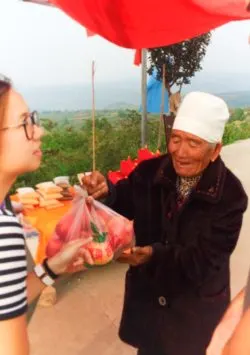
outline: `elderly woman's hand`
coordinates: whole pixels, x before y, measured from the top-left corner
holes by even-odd
[[[150,260],[152,256],[153,250],[151,246],[146,246],[144,247],[135,247],[127,251],[123,252],[119,258],[116,260],[119,262],[128,264],[132,266],[138,266],[146,263]]]
[[[91,196],[95,199],[101,199],[107,197],[109,190],[106,178],[98,171],[94,171],[89,175],[85,175],[82,179],[82,183],[85,188],[90,196]]]
[[[53,272],[57,275],[61,275],[65,273],[72,273],[81,271],[85,269],[85,264],[93,265],[93,261],[89,251],[84,248],[85,245],[92,241],[92,238],[88,238],[87,240],[79,239],[65,244],[59,252],[48,260],[48,265]]]

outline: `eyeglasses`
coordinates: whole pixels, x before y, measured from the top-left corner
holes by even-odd
[[[40,127],[40,119],[37,111],[33,111],[32,113],[28,113],[23,115],[24,117],[23,123],[16,125],[11,125],[0,129],[1,130],[6,130],[15,128],[24,127],[25,134],[27,139],[31,141],[34,137],[34,126]]]

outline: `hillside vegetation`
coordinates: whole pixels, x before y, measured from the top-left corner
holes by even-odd
[[[20,186],[33,186],[39,182],[51,180],[56,176],[65,175],[69,175],[74,183],[77,173],[92,170],[92,129],[91,114],[89,111],[81,112],[59,112],[47,112],[42,114],[42,123],[46,133],[43,139],[43,160],[40,169],[34,173],[26,174],[19,178],[15,187]],[[141,117],[137,111],[131,110],[109,111],[97,112],[96,127],[96,153],[97,169],[106,174],[110,170],[115,170],[119,169],[120,160],[125,159],[129,156],[135,158],[140,145],[140,139]],[[247,110],[237,109],[232,112],[230,121],[226,127],[223,141],[224,145],[229,144],[241,139],[250,138],[250,115]],[[148,145],[151,150],[156,151],[158,136],[159,118],[155,116],[149,116],[148,123]],[[164,132],[162,132],[162,139],[161,152],[166,152],[166,147]]]

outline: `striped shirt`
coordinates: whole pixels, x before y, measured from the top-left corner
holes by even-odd
[[[25,243],[22,227],[13,213],[7,210],[0,209],[0,321],[10,319],[24,314],[27,310],[27,290],[26,286],[27,270]]]

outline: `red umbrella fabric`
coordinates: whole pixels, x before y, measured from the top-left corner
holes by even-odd
[[[48,0],[53,4],[65,12],[89,30],[120,46],[130,48],[150,48],[173,44],[209,31],[230,21],[248,19],[250,18],[250,13],[246,12],[246,0],[156,0],[152,2],[152,0]]]

